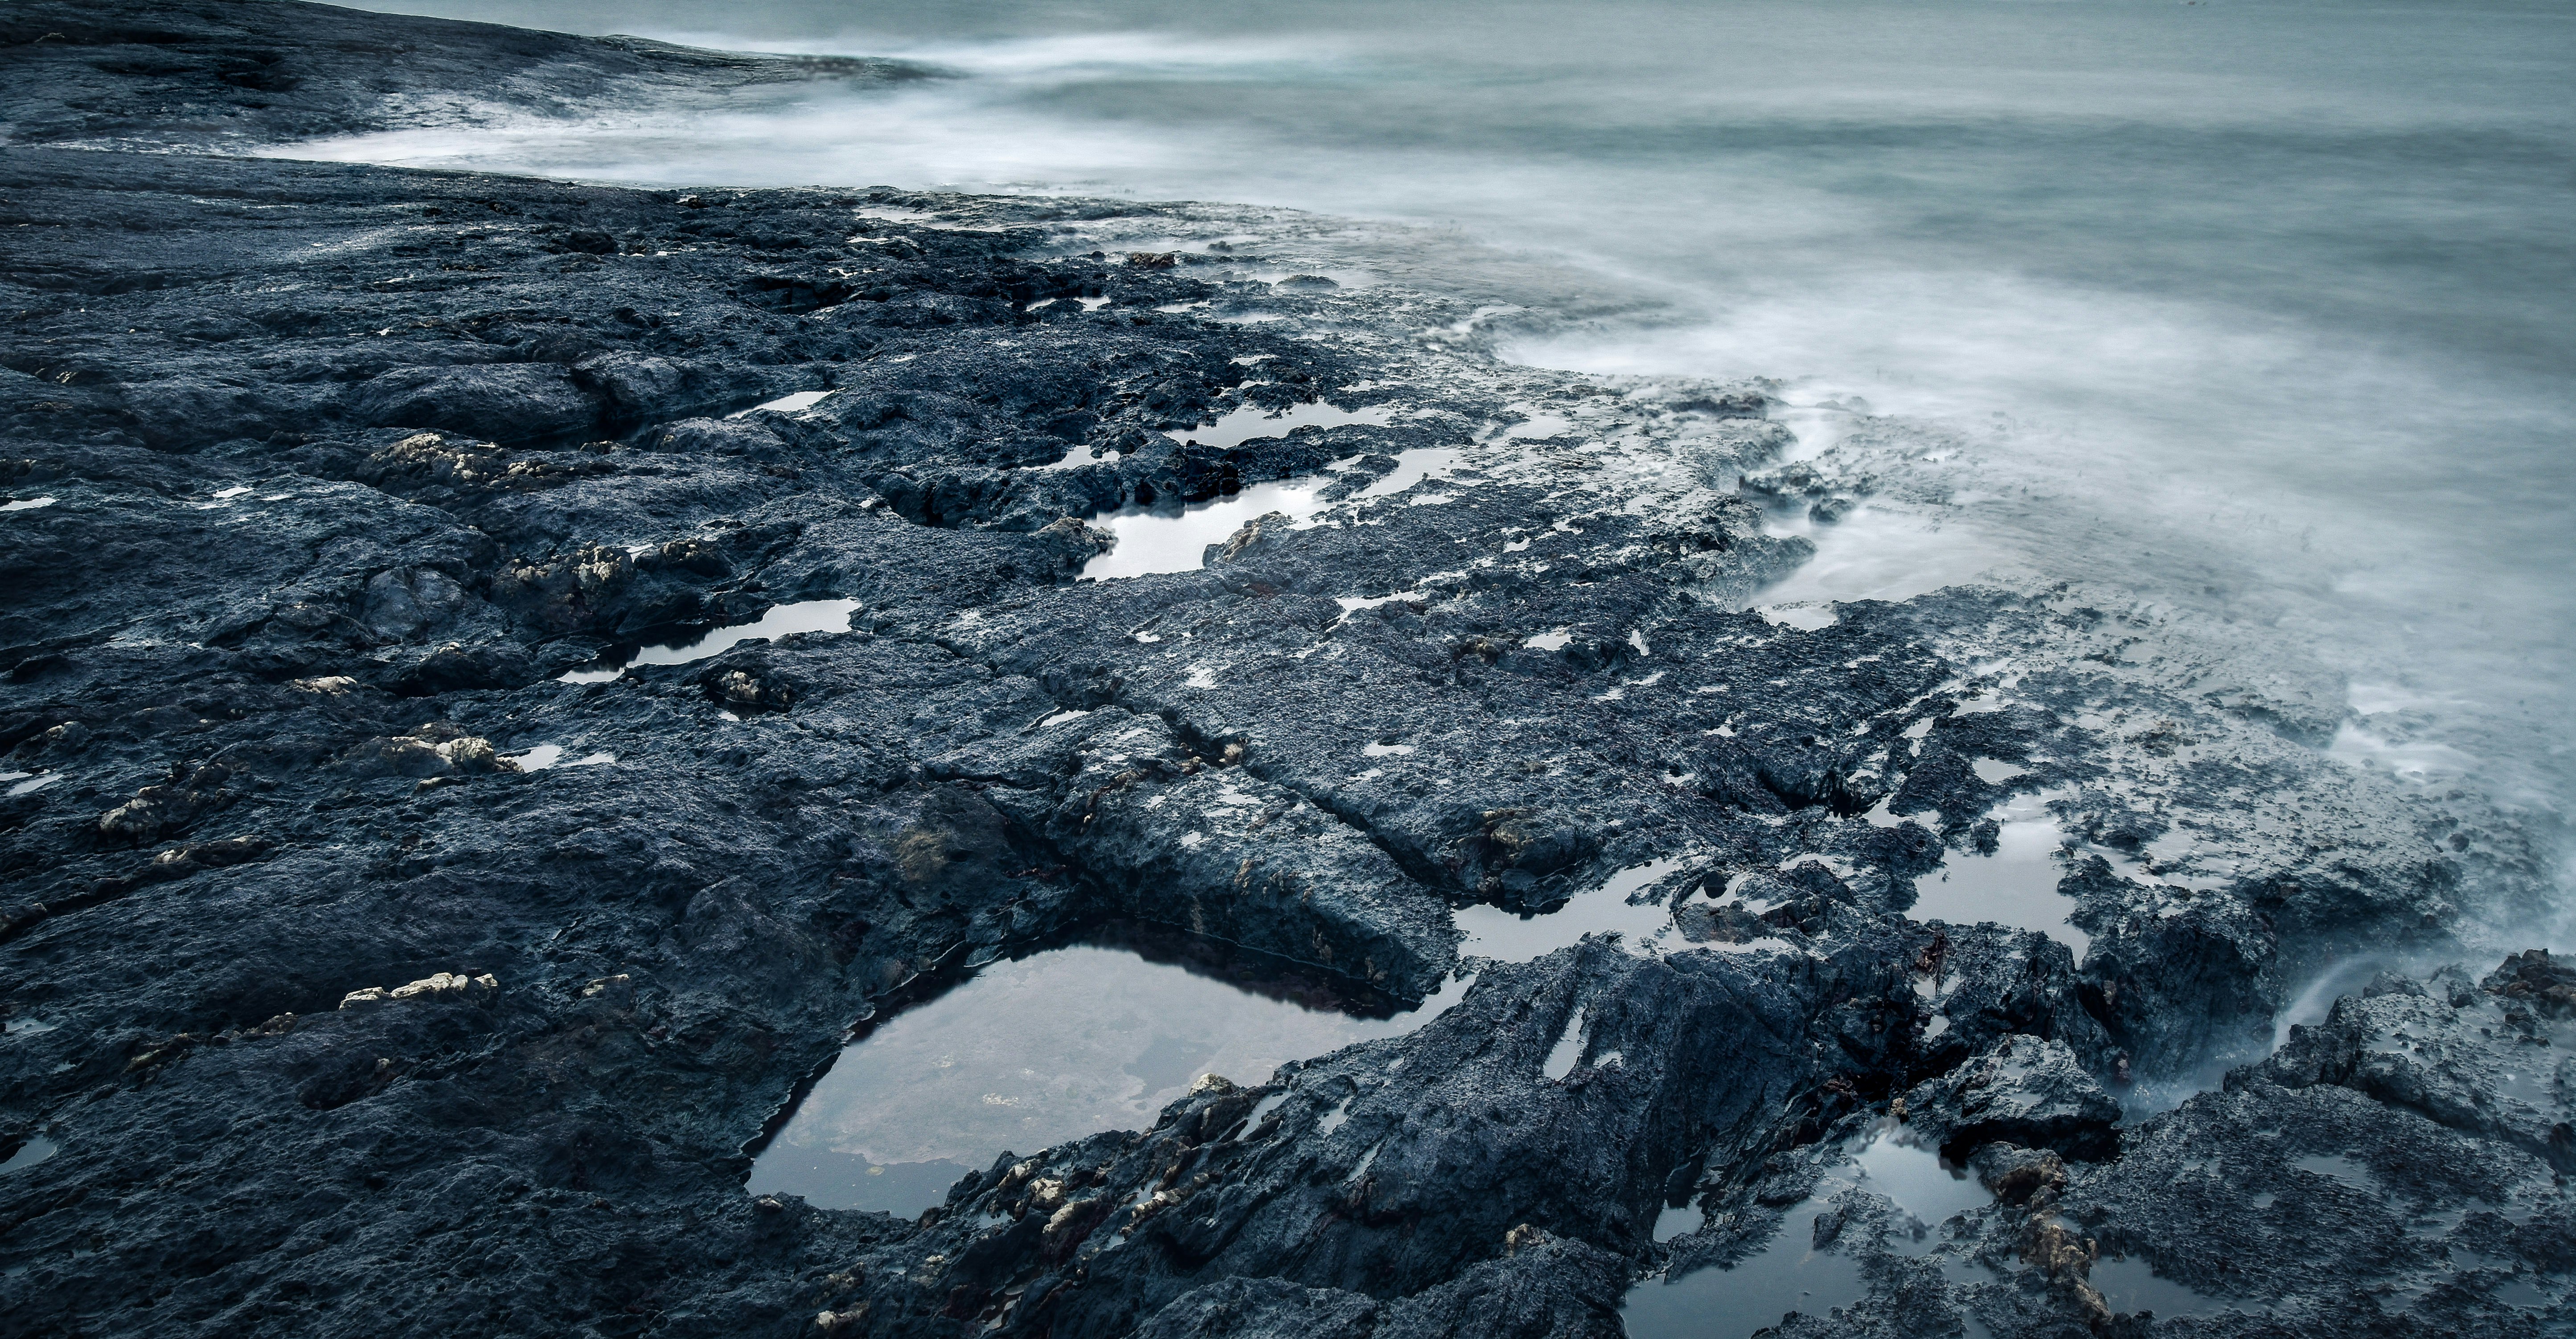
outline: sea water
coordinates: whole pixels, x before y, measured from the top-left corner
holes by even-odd
[[[1865,507],[1804,579],[1766,598],[1802,627],[1832,620],[1828,600],[1910,592],[1908,574],[2097,582],[2268,655],[2316,658],[2352,684],[2335,756],[2436,788],[2474,782],[2549,823],[2576,793],[2576,580],[2576,244],[2576,10],[2535,0],[2089,0],[1660,0],[1584,4],[997,0],[929,6],[881,0],[767,0],[712,9],[675,0],[399,0],[378,7],[745,49],[911,57],[950,76],[887,87],[767,85],[707,106],[589,121],[535,119],[293,147],[292,154],[681,185],[874,184],[1230,201],[1306,208],[1383,227],[1346,268],[1490,301],[1506,356],[1593,373],[1780,377],[1789,402],[1923,426],[1944,441],[1940,522]]]

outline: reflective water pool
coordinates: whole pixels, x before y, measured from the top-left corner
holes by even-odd
[[[1818,1314],[1861,1299],[1867,1292],[1857,1264],[1845,1255],[1813,1246],[1814,1222],[1822,1208],[1809,1201],[1787,1214],[1778,1233],[1761,1251],[1730,1268],[1706,1268],[1675,1279],[1652,1277],[1630,1289],[1620,1314],[1628,1339],[1745,1339],[1758,1330],[1777,1325],[1787,1313]]]
[[[1858,1188],[1887,1198],[1915,1222],[1917,1236],[1892,1236],[1890,1245],[1903,1254],[1920,1254],[1943,1240],[1939,1227],[1957,1214],[1987,1205],[1993,1198],[1971,1174],[1943,1159],[1901,1123],[1882,1118],[1843,1147],[1847,1160],[1829,1169],[1806,1198],[1785,1212],[1776,1234],[1755,1253],[1730,1267],[1701,1268],[1676,1278],[1653,1276],[1634,1284],[1623,1303],[1622,1318],[1628,1339],[1741,1339],[1779,1323],[1788,1312],[1815,1315],[1861,1300],[1868,1291],[1857,1263],[1839,1249],[1815,1246],[1815,1222],[1842,1193]],[[1698,1228],[1697,1208],[1665,1209],[1654,1233],[1658,1241]]]
[[[1618,933],[1626,946],[1639,953],[1678,942],[1669,901],[1629,901],[1678,872],[1685,863],[1676,857],[1619,870],[1601,885],[1576,894],[1554,912],[1525,914],[1481,904],[1456,909],[1455,923],[1466,936],[1460,947],[1461,957],[1481,957],[1507,962],[1528,961],[1580,941],[1586,934]]]
[[[983,1168],[1005,1150],[1024,1154],[1102,1130],[1146,1128],[1202,1075],[1214,1073],[1246,1085],[1262,1083],[1280,1063],[1319,1056],[1355,1042],[1411,1032],[1454,1003],[1467,984],[1459,980],[1421,1007],[1388,1016],[1355,1016],[1333,1007],[1343,1001],[1274,982],[1241,984],[1124,947],[1078,945],[987,965],[957,987],[882,1022],[846,1049],[755,1162],[748,1190],[799,1194],[818,1207],[881,1210],[910,1215],[939,1202],[958,1175]]]
[[[634,666],[690,663],[715,656],[748,639],[780,637],[795,633],[849,631],[849,618],[860,606],[860,602],[843,598],[775,604],[754,621],[706,630],[686,641],[642,647],[627,659],[565,672],[558,679],[572,684],[612,681]]]
[[[2066,920],[2076,904],[2057,890],[2064,872],[2057,855],[2064,841],[2060,829],[2045,808],[2049,794],[2017,795],[1989,815],[2000,823],[1995,852],[1952,851],[1939,869],[1916,880],[1917,901],[1908,914],[1917,920],[1967,924],[1989,922],[2040,932],[2068,946],[2080,964],[2089,949],[2089,935]]]
[[[1095,516],[1090,525],[1115,535],[1116,545],[1088,561],[1079,574],[1083,579],[1104,580],[1166,572],[1194,571],[1203,567],[1206,547],[1224,541],[1248,523],[1274,511],[1298,520],[1314,511],[1316,496],[1333,478],[1325,474],[1291,480],[1259,484],[1228,497],[1190,505],[1175,511],[1133,506]]]

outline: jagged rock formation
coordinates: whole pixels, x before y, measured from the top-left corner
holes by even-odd
[[[1821,507],[1873,484],[1782,469],[1765,386],[1615,382],[1505,366],[1419,332],[1469,317],[1443,295],[1247,279],[1229,263],[1304,264],[1282,215],[875,191],[666,192],[40,143],[191,145],[413,124],[408,80],[622,97],[814,71],[751,60],[290,6],[19,6],[0,29],[13,148],[0,173],[12,337],[0,362],[0,739],[13,773],[0,804],[0,1305],[22,1333],[1607,1334],[1640,1276],[1741,1262],[1790,1231],[1855,1264],[1864,1289],[1781,1333],[2053,1335],[2147,1327],[2114,1276],[2139,1259],[2212,1299],[2192,1333],[2347,1334],[2435,1324],[2514,1335],[2565,1323],[2569,1086],[2553,1057],[2569,980],[2555,959],[2516,958],[2492,981],[2387,979],[2261,1060],[2294,987],[2359,942],[2439,953],[2540,888],[2530,851],[2472,799],[2428,801],[2326,764],[2300,702],[2102,652],[2145,635],[2072,591],[1947,591],[1802,631],[1741,608],[1805,550],[1764,530],[1764,505]],[[1665,937],[1598,938],[1480,972],[1459,1004],[1412,1032],[1197,1090],[1153,1126],[1005,1156],[916,1223],[742,1193],[749,1154],[847,1031],[983,964],[1126,919],[1165,925],[1353,999],[1418,1001],[1462,965],[1453,907],[1549,910],[1635,868]],[[1921,880],[1993,841],[1989,810],[2037,792],[2075,837],[2061,888],[2090,953],[2026,928],[1913,918]],[[1286,485],[1183,570],[1086,582],[1113,513]],[[1983,1174],[1998,1199],[1930,1225],[1840,1170],[1900,1102],[1919,1137]],[[826,626],[657,663],[632,648],[826,601]],[[2261,1062],[2146,1120],[2122,1101],[2227,1056]],[[1215,422],[1321,402],[1339,422],[1234,441]],[[1201,226],[1269,237],[1223,258],[1129,248]],[[365,54],[434,29],[431,65]]]

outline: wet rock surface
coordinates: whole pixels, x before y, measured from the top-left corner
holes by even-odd
[[[922,67],[890,60],[765,56],[704,51],[631,37],[592,38],[307,4],[99,5],[31,0],[0,14],[0,54],[10,77],[0,85],[0,115],[13,142],[236,150],[278,140],[317,138],[391,128],[488,125],[513,116],[574,117],[757,86],[827,79],[872,83],[934,76]]]
[[[1775,1259],[1783,1241],[1850,1265],[1850,1295],[1745,1324],[1786,1334],[2547,1333],[2570,1322],[2568,968],[2543,954],[2482,971],[2389,973],[2273,1046],[2301,986],[2357,949],[2495,963],[2481,927],[2528,913],[2548,888],[2533,840],[2473,796],[2420,794],[2320,757],[2333,720],[2301,675],[2085,589],[1952,589],[1798,628],[1744,608],[1808,552],[1769,519],[1909,483],[1846,448],[1795,471],[1766,386],[1609,380],[1501,365],[1467,339],[1467,299],[1387,285],[1317,285],[1304,222],[1267,211],[824,190],[670,192],[40,143],[296,137],[406,122],[317,35],[429,23],[275,5],[18,7],[8,24],[14,147],[0,168],[11,333],[1,388],[0,611],[0,1017],[0,1307],[22,1333],[1616,1334],[1632,1286]],[[752,1157],[849,1034],[1006,954],[1074,940],[1111,921],[1146,922],[1381,1011],[1476,971],[1462,998],[1411,1032],[1199,1086],[1151,1126],[1006,1154],[916,1221],[744,1193]],[[2041,804],[2080,956],[2039,926],[1913,918],[1920,882],[1995,845],[1992,814],[2015,796]],[[442,56],[498,70],[533,49],[637,96],[774,74],[728,58],[441,26]],[[1456,908],[1582,918],[1587,893],[1641,868],[1627,925],[1516,963],[1463,958]],[[1214,535],[1183,569],[1085,581],[1115,519],[1173,525],[1283,480],[1315,489]],[[1856,1174],[1901,1106],[1908,1140],[1981,1178],[1905,1204]],[[853,602],[845,622],[680,659],[626,654],[822,599]],[[249,108],[220,51],[256,36],[298,83]],[[1213,425],[1322,402],[1342,420],[1243,438]],[[123,55],[145,23],[189,26],[148,69]]]

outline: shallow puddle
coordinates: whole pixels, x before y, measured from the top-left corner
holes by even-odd
[[[1395,415],[1392,407],[1375,407],[1346,411],[1320,401],[1298,405],[1277,413],[1255,406],[1246,406],[1227,413],[1208,426],[1166,431],[1166,435],[1205,446],[1227,450],[1254,439],[1282,437],[1304,425],[1327,429],[1350,424],[1387,425]]]
[[[1314,475],[1254,485],[1234,495],[1181,507],[1133,505],[1095,516],[1089,524],[1117,536],[1116,546],[1086,562],[1079,577],[1102,580],[1203,569],[1207,546],[1227,540],[1248,522],[1275,511],[1286,515],[1296,528],[1306,528],[1326,506],[1318,497],[1345,462],[1337,462]],[[1456,464],[1460,453],[1452,448],[1412,448],[1396,455],[1396,468],[1351,497],[1353,501],[1397,493]],[[1057,467],[1087,462],[1087,455],[1057,462]]]
[[[1839,622],[1839,616],[1831,602],[1757,606],[1754,611],[1773,625],[1794,628],[1803,631],[1816,631]]]
[[[1927,1229],[1919,1240],[1891,1242],[1901,1253],[1918,1254],[1941,1240],[1932,1230],[1959,1213],[1992,1204],[1992,1198],[1970,1174],[1944,1160],[1900,1122],[1882,1119],[1844,1146],[1852,1161],[1830,1170],[1805,1199],[1784,1213],[1779,1231],[1759,1252],[1731,1267],[1707,1267],[1674,1279],[1653,1276],[1634,1285],[1623,1302],[1622,1317],[1629,1339],[1739,1339],[1779,1323],[1787,1312],[1814,1315],[1860,1300],[1867,1292],[1856,1263],[1842,1254],[1813,1248],[1814,1221],[1838,1194],[1856,1187],[1886,1197]],[[1654,1232],[1658,1242],[1699,1226],[1696,1205],[1661,1212]]]
[[[591,683],[615,680],[633,666],[689,663],[717,655],[744,641],[759,638],[772,639],[801,632],[839,632],[849,630],[849,617],[861,606],[857,600],[827,599],[774,605],[756,621],[711,629],[686,642],[643,647],[627,659],[564,672],[558,680],[569,683]]]
[[[1577,894],[1551,913],[1523,914],[1484,904],[1457,908],[1454,922],[1466,936],[1459,949],[1462,958],[1479,957],[1505,962],[1526,962],[1580,941],[1585,935],[1616,932],[1631,952],[1648,953],[1681,945],[1669,904],[1631,903],[1628,898],[1681,870],[1684,859],[1668,858],[1620,870],[1601,885]]]
[[[1036,473],[1068,470],[1091,464],[1116,465],[1122,458],[1117,452],[1104,449],[1096,456],[1092,445],[1076,442],[1061,458],[1045,464],[1022,467],[1025,472]]]
[[[516,764],[522,772],[530,773],[558,767],[579,767],[609,764],[617,760],[613,752],[600,751],[577,757],[566,759],[566,749],[557,744],[548,743],[537,745],[518,753],[501,755]]]
[[[1458,979],[1425,1005],[1388,1017],[1355,1017],[1330,1007],[1330,997],[1273,987],[1251,989],[1125,948],[1081,945],[988,965],[954,989],[894,1016],[848,1046],[754,1163],[748,1190],[799,1194],[819,1207],[916,1214],[940,1200],[965,1171],[983,1169],[1005,1150],[1025,1154],[1100,1131],[1149,1128],[1164,1107],[1210,1072],[1249,1086],[1266,1081],[1279,1064],[1323,1055],[1352,1043],[1414,1031],[1461,998],[1469,981]]]
[[[1665,1206],[1660,1210],[1652,1232],[1652,1239],[1657,1243],[1665,1243],[1678,1236],[1698,1230],[1705,1225],[1705,1213],[1694,1199],[1680,1206]]]
[[[1528,417],[1521,418],[1499,434],[1506,440],[1521,441],[1548,441],[1576,432],[1576,426],[1570,418],[1561,415],[1534,410]]]
[[[1788,1312],[1815,1316],[1862,1299],[1867,1293],[1857,1264],[1845,1256],[1813,1247],[1814,1221],[1820,1209],[1810,1200],[1787,1214],[1777,1235],[1759,1252],[1731,1267],[1702,1268],[1677,1279],[1650,1277],[1632,1287],[1623,1301],[1620,1318],[1629,1339],[1748,1339],[1754,1332],[1779,1324]]]
[[[810,408],[824,399],[836,393],[837,388],[797,392],[729,414],[727,418],[740,418],[756,412],[794,413]]]
[[[1991,922],[2042,933],[2068,946],[2080,964],[2089,948],[2089,935],[2067,921],[2075,902],[2056,891],[2064,873],[2056,856],[2063,842],[2060,830],[2045,808],[2049,794],[2017,796],[1991,814],[2000,824],[1995,854],[1952,851],[1939,869],[1916,880],[1917,902],[1908,914],[1915,920],[1968,924]]]
[[[1936,1227],[1955,1215],[1993,1203],[1993,1197],[1972,1173],[1940,1156],[1937,1149],[1918,1141],[1910,1127],[1891,1121],[1882,1121],[1855,1158],[1862,1170],[1862,1187],[1890,1199],[1926,1227]]]
[[[59,1152],[59,1145],[44,1136],[31,1136],[6,1162],[0,1162],[0,1175],[24,1170],[47,1160]]]
[[[1271,512],[1285,513],[1295,522],[1313,513],[1316,495],[1332,478],[1327,474],[1296,479],[1255,485],[1229,497],[1186,506],[1177,512],[1132,506],[1097,516],[1089,523],[1116,536],[1115,546],[1087,561],[1079,578],[1105,580],[1169,572],[1197,571],[1204,567],[1206,547],[1224,541],[1248,523]]]
[[[1353,495],[1354,500],[1390,496],[1401,493],[1428,478],[1445,475],[1456,467],[1464,453],[1460,448],[1411,448],[1396,455],[1396,468]]]
[[[1577,1008],[1568,1018],[1558,1039],[1542,1063],[1542,1076],[1551,1082],[1560,1081],[1570,1075],[1580,1057],[1588,1018],[1588,1008]]]
[[[6,796],[13,798],[36,792],[62,780],[62,774],[50,772],[37,774],[15,773],[0,776],[0,780],[9,781]]]

